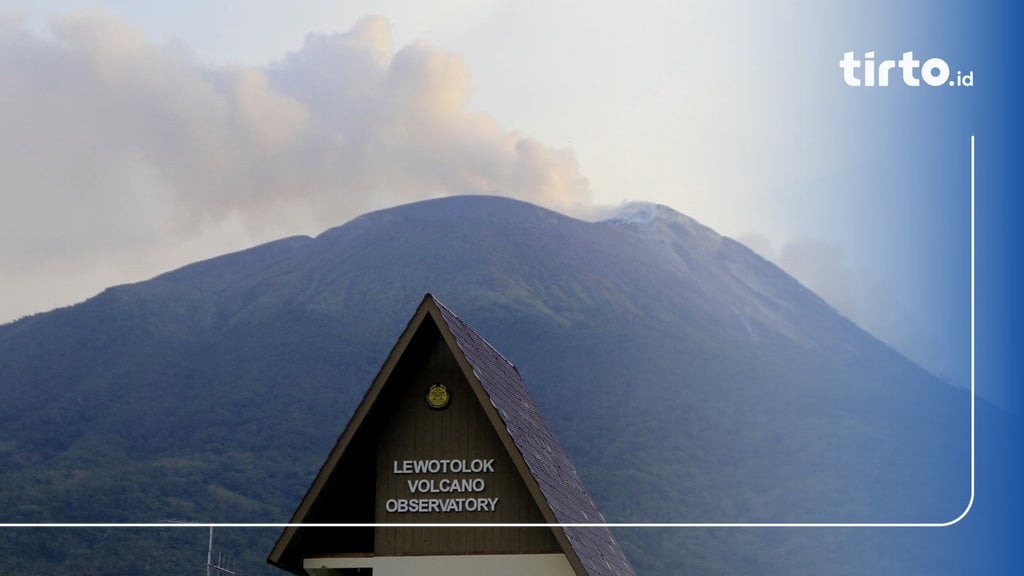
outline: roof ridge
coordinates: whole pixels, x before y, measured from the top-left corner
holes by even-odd
[[[449,316],[453,319],[463,328],[471,332],[482,342],[489,348],[489,350],[502,359],[518,373],[518,367],[512,362],[494,346],[481,335],[466,324],[459,316],[446,306],[432,294],[428,293],[426,296],[430,298],[438,307],[444,316]],[[456,340],[457,344],[461,347],[461,342]]]
[[[490,402],[525,466],[558,524],[569,524],[561,529],[588,575],[595,576],[635,575],[635,571],[608,527],[575,527],[571,524],[599,522],[608,523],[568,454],[540,409],[515,365],[478,333],[432,295],[426,295],[435,304],[452,338]]]

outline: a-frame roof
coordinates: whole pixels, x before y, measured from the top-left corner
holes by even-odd
[[[427,294],[390,354],[291,520],[292,525],[305,522],[359,427],[366,417],[412,338],[424,322],[434,322],[451,351],[546,521],[550,524],[591,524],[605,521],[547,422],[540,413],[517,368],[432,295]],[[608,527],[552,526],[553,533],[577,575],[602,576],[627,576],[635,573]],[[270,563],[292,571],[302,567],[283,565],[283,558],[299,528],[289,527],[282,534],[268,559]]]

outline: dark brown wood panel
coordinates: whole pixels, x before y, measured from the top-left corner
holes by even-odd
[[[402,360],[385,385],[387,392],[375,409],[374,419],[377,425],[375,521],[379,523],[543,523],[543,518],[455,359],[432,322],[426,320],[410,343]],[[527,553],[557,552],[559,548],[550,528],[497,527],[491,528],[422,528],[405,526],[375,528],[374,551],[380,555]],[[451,461],[485,463],[492,460],[494,464],[481,466],[487,470],[477,473],[430,472],[404,473],[407,460],[413,468],[436,462],[436,467],[452,466]],[[449,405],[442,409],[432,409],[426,401],[427,390],[434,384],[443,384],[449,391]],[[449,483],[464,480],[484,485],[481,491],[438,492],[442,488],[451,490]],[[423,493],[409,488],[410,480],[418,489],[429,483],[435,491]],[[421,504],[431,507],[429,512],[403,511]],[[443,505],[460,511],[435,511]],[[467,511],[479,506],[486,511]]]

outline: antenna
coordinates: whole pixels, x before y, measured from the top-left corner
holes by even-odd
[[[206,576],[220,576],[224,574],[231,576],[237,576],[235,571],[229,569],[223,566],[221,554],[219,551],[217,563],[213,563],[213,537],[214,525],[209,525],[209,539],[208,554],[206,566]]]

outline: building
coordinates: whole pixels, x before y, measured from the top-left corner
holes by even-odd
[[[410,321],[291,519],[291,524],[356,524],[330,527],[291,526],[284,530],[267,561],[299,576],[363,575],[390,576],[405,574],[431,576],[443,574],[621,576],[636,574],[606,526],[556,526],[560,524],[601,524],[605,521],[535,403],[515,366],[428,293]]]

